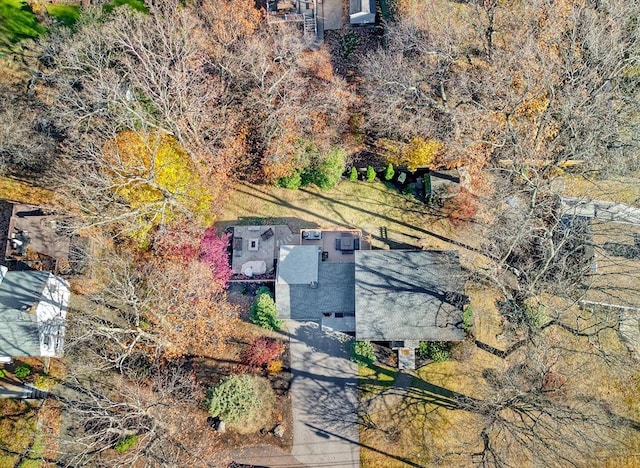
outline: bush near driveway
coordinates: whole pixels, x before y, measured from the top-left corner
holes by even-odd
[[[247,428],[264,419],[264,415],[268,412],[275,399],[273,392],[267,380],[263,378],[246,374],[230,376],[217,386],[211,389],[208,400],[209,414],[214,417],[218,417],[227,424],[234,425],[236,429],[242,431],[243,427]]]
[[[283,324],[282,320],[278,319],[278,315],[275,303],[272,295],[268,288],[261,287],[258,291],[256,299],[250,310],[250,318],[251,322],[263,328],[274,331],[280,330]]]
[[[282,341],[273,338],[265,337],[258,337],[252,341],[242,354],[242,360],[247,364],[254,367],[262,367],[273,361],[277,360],[281,356],[284,351],[285,347]]]
[[[361,365],[368,365],[372,364],[375,360],[375,354],[373,346],[370,341],[356,341],[351,344],[352,347],[351,352],[351,359],[355,362]]]

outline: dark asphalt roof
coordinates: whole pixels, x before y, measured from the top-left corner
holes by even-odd
[[[355,309],[355,302],[354,291],[355,285],[354,270],[354,264],[345,262],[320,262],[318,266],[318,275],[317,288],[307,284],[296,284],[276,283],[276,299],[278,311],[281,317],[288,317],[298,320],[309,320],[320,321],[323,312],[336,312],[353,313]]]
[[[384,251],[355,251],[355,285],[356,337],[360,340],[391,341],[415,340],[432,341],[459,341],[465,338],[462,326],[462,306],[466,299],[463,295],[464,286],[458,254],[452,251],[413,251],[388,250]]]
[[[49,272],[35,271],[14,271],[6,273],[0,284],[0,356],[40,356],[40,338],[38,325],[35,312],[29,310],[32,306],[38,303],[50,274]]]

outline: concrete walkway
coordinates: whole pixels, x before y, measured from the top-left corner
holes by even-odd
[[[46,399],[47,393],[36,388],[30,385],[3,378],[0,381],[0,398],[21,399]]]

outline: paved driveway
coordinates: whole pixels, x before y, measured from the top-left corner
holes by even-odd
[[[291,392],[293,411],[294,444],[292,454],[298,461],[310,467],[360,467],[359,434],[357,423],[358,396],[357,391],[357,365],[349,360],[344,334],[323,332],[316,323],[302,323],[289,320],[287,326],[291,339],[290,349],[293,378]]]
[[[317,323],[287,320],[285,333],[290,334],[290,356],[292,372],[292,383],[290,391],[293,413],[293,447],[290,455],[275,447],[264,446],[244,448],[235,452],[232,457],[236,462],[276,468],[311,467],[330,467],[351,468],[360,466],[359,435],[356,410],[358,406],[357,383],[357,365],[349,360],[346,335],[322,331]]]

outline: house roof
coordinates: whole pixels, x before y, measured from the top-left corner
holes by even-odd
[[[309,284],[298,284],[276,283],[276,296],[278,312],[281,317],[286,317],[298,320],[320,320],[323,313],[332,312],[330,313],[341,312],[348,314],[353,314],[355,310],[355,271],[354,264],[349,262],[320,262],[317,268],[317,283],[313,287]]]
[[[299,285],[308,285],[318,282],[318,275],[319,251],[318,246],[284,245],[280,249],[277,284]]]
[[[599,200],[592,200],[570,197],[561,197],[562,211],[564,215],[571,215],[597,219],[601,221],[609,221],[633,224],[640,224],[640,209],[623,204]]]
[[[16,357],[21,356],[52,356],[61,352],[64,323],[69,296],[69,287],[67,282],[45,271],[8,271],[2,266],[2,280],[0,284],[0,356]],[[43,349],[45,337],[50,338],[50,349]]]
[[[433,341],[460,341],[464,339],[464,332],[462,328],[462,308],[465,298],[462,293],[464,288],[458,254],[452,251],[410,251],[389,250],[385,251],[355,251],[355,293],[356,337],[361,340],[390,341],[416,340]]]

